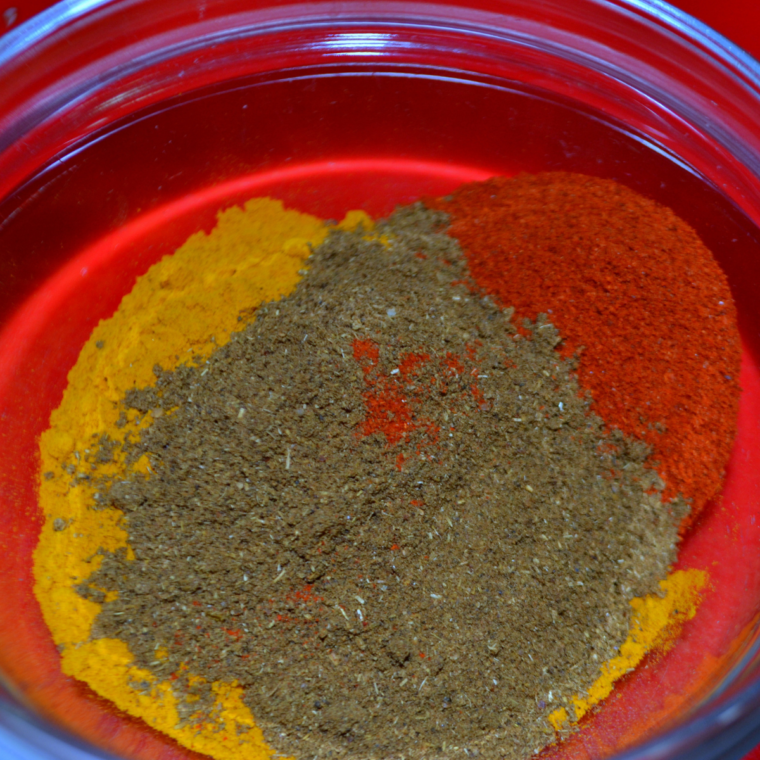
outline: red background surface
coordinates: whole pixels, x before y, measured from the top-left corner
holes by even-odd
[[[721,3],[714,0],[680,0],[672,4],[696,17],[727,37],[732,41],[760,60],[760,4],[755,0],[725,0]]]
[[[719,3],[714,0],[679,0],[673,4],[703,21],[755,56],[760,60],[760,2],[756,0],[723,0]],[[0,4],[0,35],[17,26],[53,4],[48,0],[20,0],[14,4],[6,1]],[[745,758],[745,760],[760,760],[760,746]]]
[[[723,34],[760,60],[760,3],[755,0],[723,0],[719,3],[715,0],[678,0],[672,4],[693,15]],[[19,0],[15,3],[6,1],[0,4],[0,34],[16,26],[52,4],[49,0]]]

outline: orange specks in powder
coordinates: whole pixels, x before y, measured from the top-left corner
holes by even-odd
[[[365,376],[365,389],[363,396],[367,412],[365,419],[360,428],[360,436],[365,437],[377,433],[384,435],[389,447],[397,444],[408,437],[418,428],[431,428],[429,421],[416,419],[410,402],[416,399],[407,399],[404,390],[404,386],[410,375],[415,374],[430,358],[429,354],[411,353],[405,355],[396,369],[387,374],[377,370],[379,362],[379,347],[374,341],[354,339],[353,344],[353,356],[360,363]]]
[[[480,376],[477,352],[481,342],[476,340],[466,345],[465,354],[460,355],[450,351],[431,366],[431,354],[421,351],[407,353],[401,356],[397,366],[389,370],[381,366],[379,345],[372,340],[356,338],[352,342],[353,355],[363,371],[365,389],[362,395],[366,411],[365,418],[357,427],[357,437],[362,438],[377,434],[384,435],[388,448],[407,443],[414,447],[414,454],[432,461],[435,457],[425,450],[439,444],[441,427],[420,413],[420,408],[431,392],[443,397],[452,396],[448,408],[453,411],[457,402],[461,400],[462,389],[450,394],[452,380],[467,373],[477,381]],[[468,388],[480,412],[488,409],[490,405],[478,385],[473,382]],[[396,468],[400,471],[411,455],[404,452],[396,455]],[[434,371],[431,377],[422,376],[426,367]]]
[[[458,375],[464,373],[464,367],[458,355],[451,352],[447,352],[446,356],[443,360],[444,365],[453,373]]]
[[[479,387],[474,383],[470,386],[473,397],[481,410],[487,409],[489,405],[483,393]]]
[[[365,359],[369,360],[370,366],[364,368],[365,373],[371,370],[372,367],[376,366],[379,360],[379,348],[378,344],[370,340],[366,340],[354,339],[352,346],[354,359],[359,362]]]

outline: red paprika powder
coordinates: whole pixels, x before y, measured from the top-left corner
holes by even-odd
[[[665,499],[681,494],[693,504],[684,528],[719,491],[736,430],[739,393],[738,378],[741,350],[734,305],[726,277],[694,230],[667,208],[611,180],[566,173],[547,173],[489,180],[460,187],[452,196],[427,203],[450,214],[449,234],[460,240],[476,285],[505,306],[514,306],[516,324],[545,312],[563,335],[562,355],[579,355],[578,375],[581,385],[592,393],[596,412],[610,425],[651,444],[660,474],[666,482]]]

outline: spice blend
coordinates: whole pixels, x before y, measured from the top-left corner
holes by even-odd
[[[149,272],[110,322],[99,325],[70,378],[70,386],[41,443],[40,500],[48,518],[35,559],[37,593],[68,672],[188,747],[223,760],[288,753],[300,757],[524,757],[544,746],[610,693],[613,683],[693,617],[708,578],[699,570],[668,572],[682,530],[719,486],[735,426],[739,340],[726,279],[696,235],[669,211],[612,182],[564,173],[467,184],[451,196],[404,208],[377,225],[357,211],[334,227],[263,198],[223,214],[217,231],[199,237]],[[650,361],[666,382],[651,382]],[[79,423],[78,404],[92,410]]]
[[[168,677],[189,697],[188,714],[211,692],[181,675],[185,663],[211,681],[237,681],[269,744],[282,754],[305,756],[421,757],[464,746],[488,757],[522,756],[545,745],[554,735],[544,716],[594,681],[600,664],[613,656],[628,632],[628,599],[654,591],[674,558],[677,519],[661,505],[662,480],[645,465],[647,446],[618,434],[607,435],[573,377],[574,364],[554,351],[561,337],[543,317],[517,332],[507,311],[465,288],[466,269],[456,242],[442,232],[444,216],[416,207],[400,211],[373,235],[335,231],[311,258],[309,271],[292,295],[260,309],[254,322],[201,365],[158,373],[156,386],[127,394],[125,405],[156,420],[128,450],[132,460],[148,454],[152,473],[110,483],[100,496],[124,512],[136,561],[110,554],[86,584],[103,603],[101,588],[118,590],[118,598],[104,604],[93,635],[125,640],[141,666]]]

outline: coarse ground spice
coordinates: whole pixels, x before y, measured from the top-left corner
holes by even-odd
[[[741,351],[734,304],[725,275],[693,229],[670,210],[613,181],[569,173],[541,173],[467,184],[445,199],[429,200],[429,204],[450,214],[449,232],[462,244],[470,274],[481,289],[515,311],[516,320],[536,318],[546,312],[565,338],[560,352],[565,356],[579,354],[578,377],[582,387],[592,392],[596,414],[628,435],[647,442],[653,449],[659,472],[666,482],[665,499],[681,494],[693,506],[684,529],[719,491],[736,431],[739,394],[738,379]]]
[[[133,555],[104,552],[102,566],[79,590],[102,606],[93,636],[124,639],[141,667],[173,680],[188,721],[212,703],[207,681],[237,680],[269,744],[278,751],[299,756],[422,757],[466,751],[490,757],[523,757],[553,738],[546,716],[587,689],[626,637],[630,598],[654,591],[674,557],[675,529],[687,506],[677,499],[668,511],[661,503],[662,481],[647,463],[648,446],[605,428],[574,379],[574,363],[555,352],[561,335],[542,315],[515,330],[510,313],[462,285],[468,274],[459,247],[440,231],[447,218],[417,207],[400,211],[374,235],[334,231],[310,258],[310,271],[290,296],[259,309],[256,320],[199,366],[156,371],[157,386],[126,394],[124,415],[152,413],[153,424],[124,445],[130,462],[148,455],[152,472],[101,482],[100,499],[124,511]],[[91,461],[108,460],[119,445],[106,440]]]

